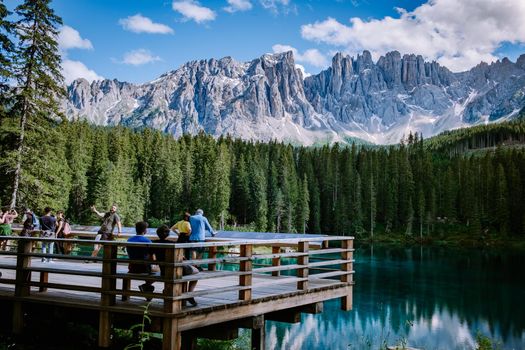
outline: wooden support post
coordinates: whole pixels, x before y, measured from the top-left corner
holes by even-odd
[[[309,274],[308,265],[309,261],[309,257],[310,256],[307,255],[298,257],[297,261],[298,265],[303,265],[304,267],[297,269],[297,278],[306,278],[306,280],[297,282],[297,289],[302,290],[308,290],[308,281],[307,279]],[[308,241],[301,241],[298,245],[299,252],[304,253],[308,253],[309,249],[309,245]]]
[[[131,288],[131,279],[129,278],[123,278],[122,281],[122,291],[125,292],[129,291]],[[123,294],[121,298],[122,301],[125,301],[129,300],[129,296]]]
[[[251,349],[254,350],[265,350],[265,328],[264,315],[257,316],[261,318],[262,318],[262,326],[257,328],[252,328],[251,335]]]
[[[323,312],[323,304],[322,302],[318,302],[316,303],[305,305],[299,308],[302,313],[313,314],[319,314]]]
[[[341,253],[341,259],[346,261],[346,263],[341,264],[341,270],[349,273],[347,274],[341,275],[341,282],[346,283],[352,283],[352,274],[350,273],[353,269],[353,265],[352,261],[353,257],[353,251],[346,251]],[[341,298],[341,309],[347,311],[352,310],[352,290],[349,294]],[[353,249],[353,239],[342,240],[342,249]]]
[[[28,270],[31,266],[31,257],[26,255],[27,254],[31,253],[32,247],[32,241],[19,239],[18,241],[16,270],[15,287],[15,297],[25,297],[30,295],[30,287],[28,283],[31,281],[31,272]],[[13,307],[13,334],[22,334],[24,326],[24,315],[23,302],[19,301],[15,301]]]
[[[166,281],[164,285],[164,312],[168,314],[163,320],[163,341],[162,350],[177,350],[181,349],[181,333],[178,328],[178,318],[171,316],[181,311],[181,300],[172,300],[172,298],[180,296],[182,294],[183,284],[179,282],[174,284],[173,280],[180,280],[183,276],[183,270],[181,266],[173,267],[175,266],[167,264],[164,269],[165,273],[164,278]],[[171,264],[183,262],[184,250],[180,248],[166,248],[166,262]]]
[[[116,301],[116,296],[107,292],[112,292],[116,290],[116,278],[109,275],[116,275],[117,265],[116,261],[110,261],[110,259],[117,259],[117,245],[103,245],[102,281],[101,290],[101,307],[110,306],[114,305]],[[99,347],[107,348],[111,345],[112,317],[111,313],[105,310],[101,310],[99,316],[99,334],[98,343]]]
[[[213,246],[211,247],[209,247],[209,252],[208,257],[211,259],[215,259],[217,255],[217,247]],[[208,270],[211,271],[216,271],[216,263],[209,263],[208,266]]]
[[[40,283],[48,283],[48,272],[40,272],[40,280],[39,278]],[[46,292],[48,288],[42,285],[42,286],[39,287],[39,292]]]
[[[252,296],[252,288],[251,290],[252,282],[252,273],[251,275],[252,267],[252,259],[251,261],[252,253],[252,244],[244,244],[240,246],[240,256],[243,258],[250,258],[250,260],[240,261],[240,272],[251,272],[246,275],[239,275],[239,286],[249,286],[249,289],[241,290],[239,292],[239,299],[243,301],[250,300]]]
[[[236,327],[248,329],[257,329],[263,327],[264,327],[264,315],[257,315],[259,316],[255,316],[233,321]]]
[[[276,258],[272,258],[272,266],[280,266],[281,264],[281,258],[279,257],[274,257]],[[272,254],[279,254],[280,252],[280,246],[272,246]],[[280,271],[272,271],[272,276],[278,276],[280,275]]]
[[[181,350],[195,350],[197,346],[197,339],[192,331],[185,331],[187,332],[182,332],[181,345]]]
[[[265,315],[265,319],[267,320],[288,323],[293,324],[302,322],[301,321],[301,313],[299,309],[297,308],[291,308],[293,309],[288,309],[277,311],[272,312]]]

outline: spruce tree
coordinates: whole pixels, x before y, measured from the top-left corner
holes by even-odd
[[[297,209],[301,232],[304,234],[306,233],[306,228],[307,224],[310,214],[309,206],[310,200],[309,193],[308,180],[306,174],[305,174],[301,183],[301,191],[299,196],[298,207]]]
[[[495,211],[497,222],[498,227],[501,234],[507,234],[509,227],[509,217],[508,194],[507,183],[505,173],[502,164],[499,164],[497,168],[496,181],[496,194],[494,199],[496,206]]]
[[[23,179],[22,175],[25,165],[24,159],[30,149],[26,142],[26,133],[34,130],[38,122],[37,117],[44,119],[51,120],[59,114],[58,98],[66,94],[62,85],[63,79],[60,69],[61,58],[58,49],[57,37],[58,33],[58,26],[62,24],[61,18],[54,13],[50,6],[50,0],[25,0],[22,4],[16,7],[15,11],[17,18],[15,35],[18,43],[16,51],[17,58],[14,77],[18,83],[15,104],[12,111],[19,120],[18,141],[16,147],[16,158],[12,166],[14,174],[11,202],[12,209],[17,205],[19,188]]]
[[[10,88],[7,81],[13,77],[13,57],[15,46],[10,37],[13,33],[14,27],[13,23],[7,19],[10,14],[3,2],[3,0],[0,0],[0,122],[5,116],[6,108],[6,104],[8,101]]]

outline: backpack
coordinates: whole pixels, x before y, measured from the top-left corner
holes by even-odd
[[[70,223],[66,220],[64,220],[64,222],[62,230],[63,235],[66,237],[70,234],[71,234],[71,228]]]
[[[32,223],[33,229],[38,229],[40,227],[40,223],[38,217],[33,213],[35,212],[31,212],[32,218]]]

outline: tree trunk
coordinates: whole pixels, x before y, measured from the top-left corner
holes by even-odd
[[[27,122],[27,101],[25,97],[24,100],[22,114],[20,120],[20,133],[18,145],[17,150],[17,160],[15,168],[15,173],[13,185],[13,189],[11,199],[10,208],[15,209],[17,202],[18,193],[21,175],[22,169],[22,158],[24,143],[25,133],[25,129]]]

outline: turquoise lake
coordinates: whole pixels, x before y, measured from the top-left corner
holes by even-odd
[[[266,349],[294,350],[298,349],[321,350],[336,349],[380,349],[383,344],[392,345],[406,344],[419,349],[434,350],[475,349],[478,332],[499,343],[501,349],[525,349],[525,254],[521,252],[486,250],[425,247],[401,248],[367,246],[356,250],[354,298],[353,311],[341,312],[339,300],[324,303],[324,313],[317,315],[303,314],[301,324],[288,324],[277,322],[266,322]]]

